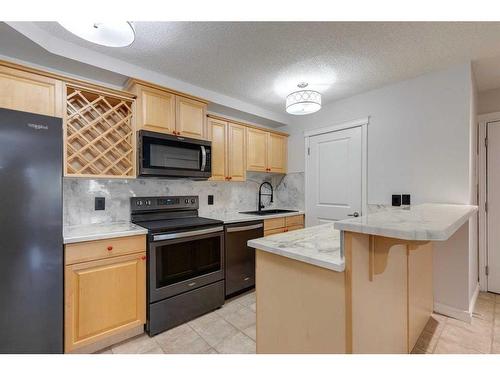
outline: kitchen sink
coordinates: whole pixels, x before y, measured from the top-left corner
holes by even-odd
[[[266,210],[254,211],[249,211],[241,212],[239,213],[253,215],[258,215],[262,216],[269,215],[285,213],[288,213],[299,212],[295,210],[279,209],[270,209]]]

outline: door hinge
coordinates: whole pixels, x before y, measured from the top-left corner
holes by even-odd
[[[307,151],[308,157],[310,154],[310,146],[309,148],[308,146]]]
[[[489,267],[487,266],[486,265],[485,270],[486,276],[490,275],[489,274]]]

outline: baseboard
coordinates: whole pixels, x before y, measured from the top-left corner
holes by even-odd
[[[469,305],[469,311],[472,317],[472,313],[474,312],[475,305],[480,291],[480,287],[479,282],[476,286],[476,287],[470,302]]]
[[[470,311],[457,309],[458,308],[453,307],[443,304],[435,302],[434,303],[434,311],[439,314],[454,318],[465,322],[470,323],[472,319],[472,314]]]

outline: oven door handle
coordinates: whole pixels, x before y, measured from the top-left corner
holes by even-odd
[[[259,224],[252,225],[241,227],[228,227],[226,228],[227,232],[239,232],[248,230],[257,229],[263,227],[263,224],[261,223]]]
[[[202,145],[201,148],[202,158],[201,169],[202,173],[205,169],[206,165],[207,154],[206,156],[206,150],[205,146]]]
[[[167,234],[154,235],[153,237],[153,241],[157,241],[173,239],[188,237],[205,234],[217,232],[224,230],[223,229],[222,225],[217,227],[211,228],[192,231],[183,232]]]

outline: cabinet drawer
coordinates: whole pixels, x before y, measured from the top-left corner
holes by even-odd
[[[277,229],[273,229],[265,230],[264,232],[264,236],[266,236],[281,233],[285,231],[285,228],[275,228]]]
[[[136,235],[138,236],[133,236],[100,240],[82,242],[65,245],[65,263],[66,265],[78,263],[86,261],[95,260],[114,257],[115,256],[140,252],[144,252],[146,249],[146,235]]]
[[[287,227],[291,226],[295,226],[299,225],[303,226],[304,224],[304,215],[298,215],[294,216],[290,216],[285,218],[286,220],[286,225]]]
[[[281,218],[266,219],[264,222],[264,230],[266,231],[272,229],[281,228],[285,227],[285,218]]]
[[[286,231],[291,231],[301,229],[305,228],[304,227],[303,225],[291,225],[293,226],[288,226],[286,229]]]

